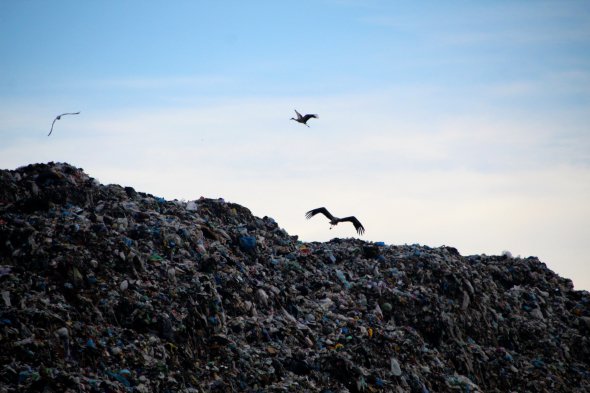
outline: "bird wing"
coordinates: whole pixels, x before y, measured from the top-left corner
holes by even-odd
[[[304,121],[306,121],[310,119],[311,118],[318,118],[320,117],[316,114],[306,114],[303,118]]]
[[[318,208],[311,210],[306,213],[306,218],[309,219],[315,215],[319,213],[321,213],[325,215],[328,219],[333,220],[334,218],[334,216],[324,207],[320,207],[322,208]]]
[[[358,219],[357,218],[353,216],[349,216],[338,220],[340,221],[338,222],[348,221],[352,223],[359,234],[360,235],[362,235],[364,233],[365,229]]]
[[[59,118],[59,116],[55,118],[52,123],[50,131],[48,135],[49,137],[51,134],[55,123]]]
[[[51,127],[50,131],[48,135],[49,136],[51,135],[54,125],[56,121],[61,119],[61,116],[68,115],[76,115],[80,114],[79,110],[78,112],[72,113],[63,113],[57,116],[56,117],[53,121]]]
[[[295,112],[299,120],[300,119],[302,118],[302,116],[295,108]]]

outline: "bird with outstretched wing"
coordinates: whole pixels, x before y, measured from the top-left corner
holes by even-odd
[[[69,115],[76,115],[80,114],[80,112],[76,112],[74,113],[63,113],[57,116],[56,117],[53,121],[51,127],[50,131],[48,135],[49,136],[50,136],[53,130],[54,125],[56,121],[61,119],[62,116]]]
[[[309,219],[319,213],[323,214],[330,220],[331,228],[341,222],[351,222],[354,226],[359,235],[363,235],[365,229],[358,219],[356,217],[352,216],[347,217],[343,218],[339,218],[334,216],[324,207],[320,207],[309,211],[306,214],[306,218]]]
[[[307,126],[308,127],[310,126],[308,125],[307,125],[307,121],[312,118],[318,118],[320,117],[316,114],[307,114],[303,116],[296,110],[295,111],[297,118],[292,118],[289,120],[294,120]]]

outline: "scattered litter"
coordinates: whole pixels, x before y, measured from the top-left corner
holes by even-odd
[[[455,248],[374,243],[353,239],[337,239],[324,243],[304,243],[289,234],[270,217],[256,218],[245,207],[219,199],[202,198],[189,202],[164,199],[116,185],[102,185],[75,166],[50,162],[0,172],[0,391],[95,392],[213,392],[220,391],[269,392],[487,392],[532,391],[541,392],[590,391],[590,293],[574,290],[571,281],[558,276],[536,258],[516,258],[508,253],[498,256],[461,256]]]

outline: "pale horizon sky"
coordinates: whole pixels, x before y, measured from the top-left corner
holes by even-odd
[[[323,216],[305,220],[305,211],[325,205],[336,216],[356,215],[366,228],[364,241],[456,247],[462,255],[511,253],[515,256],[536,256],[561,276],[572,279],[577,290],[590,288],[590,2],[574,1],[423,2],[332,0],[304,1],[293,3],[264,1],[238,2],[108,0],[97,2],[11,0],[0,2],[0,169],[10,169],[36,162],[69,162],[105,184],[116,183],[170,199],[222,198],[249,208],[256,216],[271,216],[288,232],[307,242],[358,236],[351,225],[342,224],[331,230]],[[295,110],[320,116],[309,121],[310,129],[290,120]],[[61,112],[82,112],[56,122],[52,136],[46,137],[54,117]]]

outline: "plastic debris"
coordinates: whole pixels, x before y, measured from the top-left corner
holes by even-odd
[[[247,208],[221,199],[169,200],[116,185],[104,185],[69,164],[51,163],[0,171],[0,359],[0,392],[214,392],[219,391],[280,392],[553,392],[590,391],[590,297],[587,291],[574,291],[571,281],[558,276],[536,258],[514,258],[511,254],[463,256],[453,247],[433,248],[421,245],[391,245],[339,238],[325,243],[305,243],[290,235],[270,217],[254,217]]]

